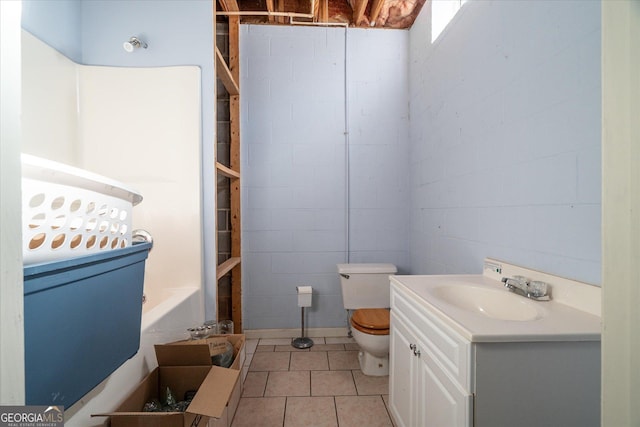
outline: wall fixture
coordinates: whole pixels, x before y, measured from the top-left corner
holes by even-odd
[[[136,49],[142,47],[142,48],[147,49],[148,45],[147,43],[141,40],[135,36],[132,36],[129,40],[123,43],[123,47],[126,51],[130,53],[132,52]]]

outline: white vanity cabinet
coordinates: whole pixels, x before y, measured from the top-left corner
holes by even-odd
[[[398,280],[392,279],[391,290],[391,306],[389,407],[397,427],[529,427],[552,426],[573,427],[600,426],[600,341],[595,339],[555,340],[509,335],[488,338],[479,333],[470,339],[464,336],[459,323],[444,320],[445,314],[427,302]]]
[[[390,338],[391,357],[390,374],[390,386],[391,408],[397,426],[409,427],[414,426],[468,426],[471,413],[472,396],[448,377],[436,362],[433,356],[424,343],[412,329],[399,317],[391,313],[393,328]]]
[[[456,366],[458,362],[466,363],[469,349],[461,340],[457,342],[444,335],[428,317],[422,316],[410,303],[406,297],[392,291],[391,331],[390,336],[390,406],[396,425],[404,427],[426,426],[461,427],[471,425],[473,398],[458,381],[451,378],[452,374],[447,374],[438,359],[446,359],[446,364],[451,364],[456,376],[466,372],[466,366]],[[436,341],[444,344],[443,349],[433,348]]]

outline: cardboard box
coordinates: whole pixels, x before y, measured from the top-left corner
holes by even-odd
[[[228,341],[234,346],[234,360],[229,369],[241,370],[246,358],[246,354],[244,346],[245,342],[245,334],[234,334],[232,335],[219,335],[199,340],[184,340],[162,345],[156,345],[155,349],[159,364],[171,366],[203,366],[212,364],[211,357],[225,350],[224,343]]]
[[[238,380],[239,372],[234,370],[222,368],[215,366],[160,366],[151,372],[114,412],[99,415],[110,417],[111,427],[202,427],[206,426],[210,418],[222,418],[227,410],[227,403]],[[177,400],[181,400],[186,391],[197,390],[196,394],[185,412],[142,412],[145,403],[155,399],[160,399],[167,386],[171,389]]]
[[[184,340],[162,345],[156,345],[155,348],[158,361],[162,360],[163,364],[170,365],[192,365],[211,364],[211,357],[227,348],[223,345],[227,341],[234,346],[234,360],[229,369],[241,372],[246,359],[245,334],[234,334],[232,335],[220,335],[200,340]],[[220,417],[210,419],[208,427],[230,427],[233,418],[237,409],[243,388],[243,383],[241,375],[235,385],[229,398],[227,406]]]
[[[109,416],[112,427],[229,427],[236,410],[242,392],[241,369],[244,363],[245,353],[245,336],[241,334],[211,337],[205,340],[183,341],[155,346],[156,356],[159,366],[151,372],[115,411],[97,416]],[[177,400],[182,400],[185,391],[198,390],[186,412],[142,412],[143,405],[152,399],[161,397],[166,387],[170,388]],[[230,368],[224,368],[212,365],[211,359],[212,351],[219,351],[223,342],[228,340],[234,347],[234,361]]]

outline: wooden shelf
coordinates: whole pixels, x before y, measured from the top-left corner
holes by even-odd
[[[240,177],[240,173],[222,164],[223,163],[216,162],[216,168],[217,172],[224,176],[228,178],[235,179],[239,179]]]
[[[240,257],[233,257],[228,259],[221,264],[217,266],[216,273],[216,280],[219,280],[242,262]]]
[[[222,55],[218,48],[216,46],[215,50],[216,60],[216,72],[217,76],[222,82],[228,92],[232,96],[239,95],[240,92],[239,87],[233,76]]]

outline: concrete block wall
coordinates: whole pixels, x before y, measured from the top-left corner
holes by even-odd
[[[348,63],[350,190],[350,262],[390,262],[396,264],[401,271],[407,272],[408,264],[407,228],[409,194],[408,187],[409,118],[408,55],[408,31],[351,29],[348,33]]]
[[[406,58],[407,32],[388,32],[391,37],[376,40],[399,54],[376,56],[368,45],[377,32],[348,30],[347,47],[344,29],[242,25],[241,29],[242,183],[244,327],[250,329],[301,327],[295,287],[299,285],[314,286],[314,306],[308,311],[307,327],[343,327],[346,318],[335,264],[347,261],[347,239],[351,244],[351,262],[392,262],[406,266],[405,231],[406,218],[397,206],[406,204],[406,167],[407,144],[406,121],[408,116]],[[351,229],[347,238],[345,107],[350,125]],[[349,101],[345,103],[345,46],[350,52],[348,61]],[[393,91],[393,96],[386,103],[373,101],[386,98]]]
[[[220,174],[216,174],[216,229],[217,263],[221,264],[231,257],[231,213],[230,190],[230,179]],[[230,101],[229,94],[221,80],[217,78],[216,86],[216,161],[230,167]],[[231,272],[217,281],[217,320],[230,319],[232,315],[231,298],[232,291],[231,286]],[[227,22],[216,22],[216,45],[228,65],[229,56],[229,26]]]
[[[411,273],[475,273],[480,271],[482,258],[491,256],[529,267],[596,284],[600,283],[600,158],[601,125],[600,64],[600,2],[562,1],[547,2],[533,1],[470,1],[465,4],[436,41],[431,43],[431,4],[426,4],[410,32],[411,196]]]

